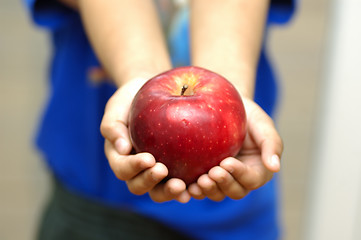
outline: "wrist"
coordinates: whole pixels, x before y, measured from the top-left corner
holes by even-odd
[[[254,95],[255,85],[255,79],[256,75],[254,71],[248,70],[240,69],[239,73],[233,73],[235,74],[230,73],[224,77],[227,79],[232,83],[242,97],[246,98],[253,99]]]
[[[131,99],[135,98],[134,97],[142,86],[149,80],[149,78],[139,77],[135,77],[131,79],[130,79],[119,87],[118,90],[119,90],[125,94]]]
[[[195,66],[199,66],[219,74],[225,78],[230,82],[231,82],[236,89],[242,97],[246,97],[252,99],[254,95],[255,83],[256,74],[255,67],[250,66],[246,65],[241,66],[241,64],[233,67],[229,65],[228,66],[216,64],[204,63],[206,64],[198,64]]]
[[[115,83],[117,87],[121,87],[129,82],[141,82],[144,84],[146,81],[159,74],[170,69],[171,68],[170,64],[166,62],[162,64],[151,63],[139,64],[139,62],[137,63],[131,63],[127,65],[123,65],[121,68],[117,68],[117,70],[114,74],[113,78]]]

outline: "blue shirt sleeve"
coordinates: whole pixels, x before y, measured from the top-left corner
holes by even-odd
[[[32,19],[36,24],[42,27],[52,30],[56,29],[60,27],[72,18],[72,17],[76,15],[75,11],[63,5],[56,0],[22,0],[25,5],[29,11]]]
[[[275,24],[284,24],[288,22],[292,17],[295,11],[297,3],[298,0],[271,0],[271,3],[268,18],[268,23]]]

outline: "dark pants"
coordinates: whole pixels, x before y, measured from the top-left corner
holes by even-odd
[[[183,240],[190,239],[158,222],[140,215],[124,210],[124,211],[106,206],[74,194],[66,190],[57,182],[54,186],[54,190],[49,203],[43,217],[38,234],[38,240],[107,240],[120,239],[131,240],[156,239],[161,240],[165,239],[178,240]]]

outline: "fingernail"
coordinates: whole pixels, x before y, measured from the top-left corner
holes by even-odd
[[[278,169],[280,168],[280,160],[278,156],[279,155],[274,154],[276,155],[272,155],[269,160],[270,167],[271,165],[273,168]]]
[[[127,150],[127,147],[128,143],[125,139],[121,138],[120,138],[118,139],[117,139],[115,143],[115,147],[119,154],[125,154]]]

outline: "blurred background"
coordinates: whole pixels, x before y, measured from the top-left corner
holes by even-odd
[[[332,33],[331,23],[336,26],[333,16],[336,8],[330,6],[337,1],[323,0],[301,0],[296,15],[290,24],[273,28],[270,35],[269,50],[274,61],[282,82],[282,98],[277,119],[277,125],[285,143],[285,151],[283,155],[281,201],[285,240],[312,239],[360,239],[355,230],[361,219],[351,212],[361,213],[361,208],[355,209],[361,196],[361,190],[355,191],[347,178],[348,174],[358,174],[349,170],[356,168],[351,165],[343,173],[345,177],[334,178],[338,165],[334,163],[334,169],[324,174],[318,174],[325,165],[322,160],[327,149],[338,150],[333,144],[322,146],[322,139],[331,137],[322,133],[329,132],[327,126],[333,127],[338,122],[326,124],[325,115],[333,116],[332,109],[326,107],[328,92],[323,81],[326,77],[325,69],[336,65],[325,56],[330,56],[327,46],[334,44],[328,38]],[[0,175],[0,239],[10,239],[25,240],[33,238],[39,216],[48,192],[48,177],[40,156],[34,149],[32,142],[46,97],[46,72],[49,49],[46,33],[36,28],[32,25],[24,8],[19,1],[0,0],[0,9],[0,156],[1,160]],[[359,97],[349,100],[359,105],[350,114],[359,114],[354,117],[360,119],[361,102]],[[360,148],[356,149],[358,156],[349,151],[351,157],[343,156],[360,162]],[[326,223],[341,215],[339,222]],[[341,191],[342,196],[341,203],[335,197]],[[331,188],[327,183],[338,180]],[[359,127],[349,132],[360,133]],[[340,222],[350,226],[345,230]],[[355,198],[349,205],[346,199]],[[355,121],[346,121],[352,127]],[[353,178],[352,180],[361,183],[361,179]],[[347,100],[347,90],[342,98]],[[360,52],[360,46],[352,50]],[[316,188],[326,189],[319,193]],[[331,89],[338,89],[336,85],[332,85]],[[334,211],[337,206],[342,210]],[[327,202],[328,198],[336,201]],[[353,31],[358,26],[354,24]],[[332,233],[337,228],[337,234]],[[341,24],[338,29],[343,29]],[[343,109],[341,104],[338,109]],[[357,185],[361,189],[361,184]]]

